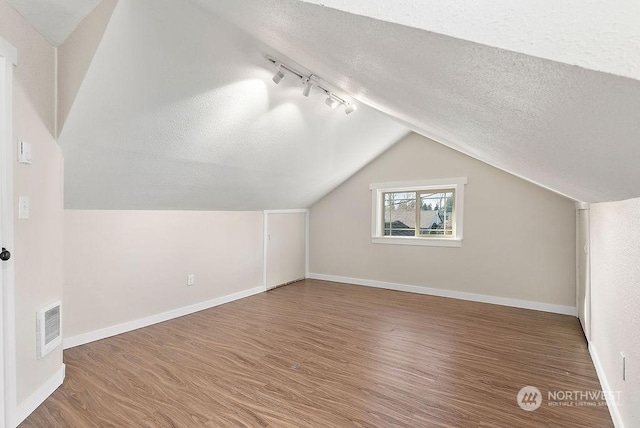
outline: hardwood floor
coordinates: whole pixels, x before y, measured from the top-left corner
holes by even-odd
[[[393,426],[422,427],[613,427],[607,407],[551,407],[547,402],[547,390],[600,390],[599,384],[577,318],[506,307],[311,280],[307,280],[232,303],[64,351],[68,375],[64,384],[20,426],[25,427],[300,427]],[[537,411],[524,411],[517,405],[516,394],[525,384],[539,387],[545,400]]]

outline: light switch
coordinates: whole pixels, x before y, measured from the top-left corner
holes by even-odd
[[[21,163],[27,164],[31,164],[32,155],[31,154],[31,146],[29,143],[20,141],[18,144],[18,162]]]
[[[30,208],[29,197],[27,196],[20,196],[19,199],[19,207],[18,218],[21,219],[29,219],[30,215]]]

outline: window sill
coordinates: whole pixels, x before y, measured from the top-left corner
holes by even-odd
[[[445,247],[462,247],[462,239],[442,238],[427,238],[405,237],[372,237],[372,244],[379,244],[403,245]]]

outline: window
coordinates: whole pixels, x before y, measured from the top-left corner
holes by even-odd
[[[416,245],[445,246],[460,247],[462,239],[462,217],[464,186],[467,182],[466,177],[457,178],[430,180],[411,182],[371,184],[373,209],[372,224],[372,243]]]

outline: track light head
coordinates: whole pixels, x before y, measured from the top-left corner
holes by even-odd
[[[280,64],[272,80],[275,82],[273,83],[279,84],[284,77],[284,74],[282,70],[282,66]]]
[[[345,112],[347,115],[355,111],[356,110],[356,106],[352,104],[346,104],[345,107]]]
[[[331,108],[334,109],[338,107],[339,103],[340,102],[330,96],[326,99],[325,103]]]
[[[303,95],[306,97],[308,97],[311,91],[313,85],[310,80],[311,79],[306,78],[304,81],[305,86],[303,91]]]

